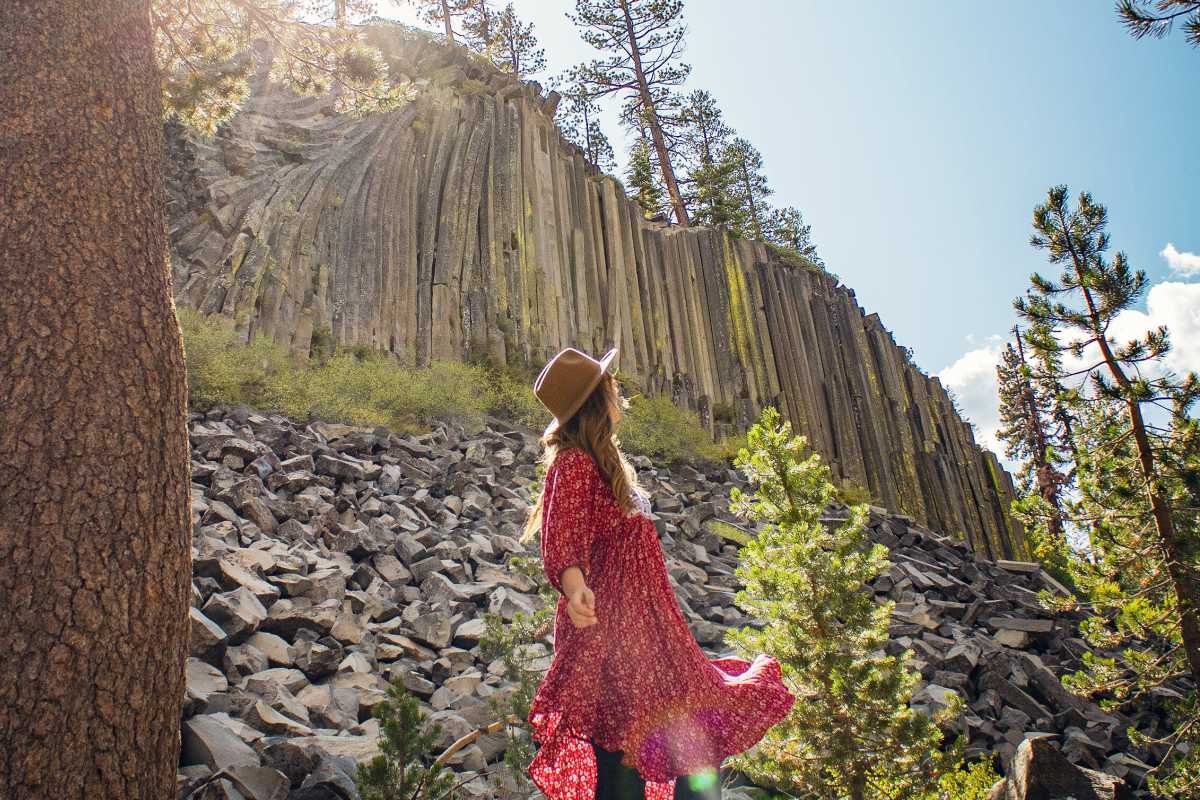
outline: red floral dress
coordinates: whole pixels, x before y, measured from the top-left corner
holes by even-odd
[[[672,589],[654,522],[645,512],[624,515],[591,457],[580,449],[566,449],[555,458],[545,478],[541,545],[543,564],[550,582],[561,592],[560,573],[572,564],[580,567],[594,595],[598,623],[580,630],[569,620],[566,597],[560,594],[556,611],[553,661],[531,704],[529,719],[540,748],[529,768],[530,777],[549,800],[594,800],[596,765],[590,739],[609,751],[624,751],[624,763],[637,769],[646,781],[646,800],[671,800],[676,776],[696,773],[750,747],[788,713],[795,699],[782,682],[779,664],[771,656],[759,655],[751,663],[739,658],[709,659],[694,639]]]

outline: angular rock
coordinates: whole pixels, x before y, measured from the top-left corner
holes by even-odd
[[[256,752],[216,715],[198,715],[184,721],[182,728],[182,764],[203,764],[216,771],[240,765],[258,766],[260,761]]]

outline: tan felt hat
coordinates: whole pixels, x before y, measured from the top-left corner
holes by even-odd
[[[558,426],[566,423],[575,414],[598,384],[619,350],[614,347],[598,360],[574,348],[568,347],[556,354],[545,366],[535,381],[533,389],[536,397],[554,416],[542,435],[548,435]]]

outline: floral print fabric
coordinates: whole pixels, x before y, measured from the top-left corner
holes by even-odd
[[[635,499],[640,510],[625,517],[590,455],[576,448],[560,452],[545,476],[541,548],[546,576],[560,593],[555,617],[553,661],[532,702],[529,718],[539,749],[528,773],[549,800],[593,800],[597,768],[591,741],[608,750],[624,752],[624,761],[646,778],[646,800],[671,800],[675,778],[720,765],[722,759],[751,747],[789,711],[795,699],[782,682],[779,664],[771,657],[708,659],[693,637],[670,584],[661,547],[646,498]],[[595,595],[598,624],[578,630],[569,619],[560,581],[563,569],[578,565]]]

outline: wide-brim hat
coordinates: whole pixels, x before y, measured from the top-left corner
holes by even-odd
[[[583,404],[602,379],[618,352],[618,348],[612,348],[598,360],[575,348],[568,347],[560,351],[547,363],[538,376],[533,387],[535,396],[551,413],[554,417],[544,430],[543,436],[548,435],[559,426],[567,423]]]

